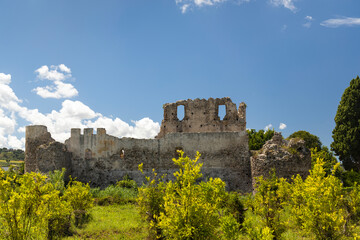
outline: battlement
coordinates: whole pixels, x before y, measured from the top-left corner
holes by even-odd
[[[248,144],[248,136],[246,130],[246,103],[240,103],[238,109],[230,98],[185,100],[164,104],[164,118],[161,125],[161,129],[156,139],[137,139],[124,137],[120,138],[106,134],[105,128],[97,128],[96,133],[93,128],[86,128],[82,131],[79,127],[71,129],[71,135],[64,144],[54,141],[45,126],[26,126],[25,172],[38,171],[45,172],[67,168],[67,174],[83,182],[90,182],[91,186],[105,187],[110,184],[114,184],[125,176],[129,176],[140,184],[145,180],[143,175],[138,169],[138,164],[143,164],[143,169],[146,175],[150,175],[155,168],[159,175],[166,174],[166,180],[170,180],[177,168],[171,159],[178,156],[177,150],[181,149],[189,156],[194,156],[198,150],[202,154],[199,162],[203,163],[202,173],[203,179],[219,177],[226,182],[228,190],[239,190],[245,192],[252,192],[253,177],[267,174],[273,166],[280,172],[279,176],[291,177],[291,175],[299,173],[305,175],[311,164],[309,151],[302,151],[303,147],[300,143],[290,141],[283,150],[284,140],[280,134],[275,134],[272,140],[267,143],[258,156],[251,159]],[[299,156],[295,156],[285,149],[290,147],[301,150]],[[184,119],[179,119],[178,110],[179,105],[184,107]],[[220,105],[225,108],[225,115],[222,119],[219,114]],[[275,155],[273,149],[277,150]]]
[[[190,100],[192,99],[178,101],[174,103],[168,103],[163,105],[164,113],[164,117],[161,124],[160,132],[156,138],[162,138],[168,133],[181,132],[185,132],[189,133],[194,132],[241,132],[246,130],[246,103],[240,103],[237,111],[236,104],[232,102],[230,98],[226,97],[224,98],[218,98],[200,99]],[[184,106],[184,118],[179,120],[178,113],[178,109],[180,106]],[[226,113],[223,119],[220,118],[219,111],[220,106],[225,106]]]

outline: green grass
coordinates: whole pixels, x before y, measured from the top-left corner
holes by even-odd
[[[24,163],[24,161],[15,160],[11,160],[10,163],[7,163],[6,160],[0,160],[0,167],[9,167],[11,165],[20,166],[21,163]]]
[[[111,185],[106,188],[102,190],[99,188],[93,188],[91,189],[91,193],[94,198],[96,204],[99,205],[123,204],[130,203],[135,203],[138,192],[137,189],[120,187],[116,185]]]
[[[146,239],[147,235],[147,224],[141,220],[140,216],[134,204],[128,204],[124,205],[96,206],[91,210],[92,217],[91,221],[81,229],[77,228],[76,227],[74,236],[65,238],[67,240],[93,239],[108,240],[117,240],[124,239],[135,240]]]

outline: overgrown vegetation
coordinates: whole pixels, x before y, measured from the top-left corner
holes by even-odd
[[[79,224],[79,210],[81,213],[80,219],[83,220],[92,203],[88,186],[79,182],[74,181],[64,189],[64,195],[61,196],[60,191],[49,181],[47,176],[39,173],[28,173],[20,175],[13,171],[4,171],[0,168],[0,235],[1,239],[21,240],[28,239],[51,239],[58,238],[68,233],[71,224],[73,220]]]
[[[252,130],[246,130],[248,134],[249,139],[248,144],[249,142],[249,150],[257,150],[261,149],[265,142],[271,139],[274,135],[275,131],[273,130],[266,130],[268,131],[261,130],[257,131],[254,129],[250,129]]]
[[[244,209],[236,196],[230,195],[225,189],[225,183],[219,178],[211,178],[205,182],[196,182],[202,176],[201,171],[202,164],[197,162],[200,156],[199,152],[193,160],[188,157],[184,157],[184,153],[179,151],[180,157],[177,159],[173,159],[174,164],[178,166],[179,170],[174,173],[176,180],[165,183],[162,181],[163,177],[158,177],[154,169],[152,178],[147,177],[147,183],[139,189],[139,194],[138,201],[140,212],[145,220],[149,221],[150,229],[150,236],[153,238],[176,239],[221,239],[219,238],[233,239],[237,238],[243,218]],[[140,170],[142,170],[142,165],[140,165]]]
[[[257,179],[254,194],[243,195],[225,190],[225,183],[219,178],[200,181],[202,164],[198,162],[200,155],[196,155],[194,160],[187,157],[181,152],[180,157],[172,160],[179,168],[174,174],[175,180],[167,182],[153,170],[151,176],[146,176],[146,183],[138,189],[136,183],[127,176],[119,182],[104,189],[95,188],[90,189],[89,185],[72,180],[67,185],[64,180],[66,170],[55,171],[46,175],[35,173],[20,175],[14,171],[0,171],[0,239],[7,239],[100,239],[322,239],[359,239],[360,225],[360,187],[353,178],[352,186],[344,185],[337,174],[352,174],[341,169],[338,162],[328,174],[324,160],[318,159],[306,180],[296,175],[291,182],[277,178],[274,170],[267,179],[261,177]]]

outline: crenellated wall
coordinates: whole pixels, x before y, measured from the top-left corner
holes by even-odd
[[[250,161],[250,155],[248,147],[248,138],[246,130],[246,104],[240,103],[238,110],[229,98],[215,99],[211,98],[207,100],[203,99],[188,100],[164,105],[164,117],[159,135],[154,139],[118,138],[107,134],[105,128],[98,128],[95,134],[93,128],[79,129],[71,129],[71,136],[64,144],[54,141],[45,126],[26,126],[26,135],[25,166],[27,172],[34,171],[46,172],[65,167],[73,178],[85,182],[90,182],[91,186],[105,187],[120,180],[127,174],[139,183],[144,182],[144,177],[137,168],[142,162],[145,174],[150,175],[153,168],[160,174],[167,174],[167,179],[173,179],[173,174],[177,169],[171,159],[179,156],[176,150],[183,150],[187,156],[193,158],[198,150],[201,154],[200,160],[203,164],[202,172],[204,181],[210,177],[219,177],[226,182],[228,190],[238,190],[244,192],[251,192],[253,177],[269,171],[269,166],[278,166],[276,162],[273,162],[268,158],[258,163],[255,158]],[[293,174],[299,171],[293,168],[294,162],[289,154],[282,154],[288,158],[275,160],[280,163],[282,171],[288,170]],[[185,109],[184,119],[180,121],[177,117],[177,109],[178,105],[184,105]],[[226,105],[226,116],[221,120],[218,113],[218,105]],[[299,172],[304,172],[309,164],[307,162]],[[301,157],[296,160],[301,162]]]

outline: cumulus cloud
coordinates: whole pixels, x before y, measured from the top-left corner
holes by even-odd
[[[344,17],[340,18],[329,19],[322,22],[319,24],[325,27],[338,28],[336,27],[347,26],[360,26],[360,18]]]
[[[78,95],[78,92],[73,85],[68,83],[64,83],[60,81],[55,81],[53,86],[38,87],[32,90],[37,94],[43,98],[53,98],[57,99],[64,98],[70,98]]]
[[[250,2],[250,0],[175,0],[176,4],[180,7],[182,13],[186,13],[189,10],[195,8],[193,7],[198,7],[198,8],[206,6],[214,6],[221,3],[228,2],[232,2],[238,4],[240,4],[246,2]]]
[[[37,94],[43,98],[53,98],[57,99],[66,98],[70,98],[78,95],[78,91],[76,89],[72,84],[62,82],[72,77],[70,68],[63,64],[57,65],[59,66],[51,65],[49,69],[49,67],[45,65],[35,70],[38,79],[52,81],[53,83],[44,87],[38,87],[32,90]]]
[[[71,128],[106,128],[108,134],[118,137],[151,138],[155,137],[160,129],[160,124],[146,117],[136,121],[132,121],[130,125],[119,118],[107,117],[94,111],[88,106],[80,101],[64,100],[59,110],[53,110],[48,113],[42,113],[37,109],[30,109],[21,105],[22,101],[18,98],[10,86],[11,80],[11,74],[0,73],[0,146],[10,148],[24,148],[25,142],[24,136],[25,130],[25,125],[18,126],[18,120],[22,120],[27,125],[45,125],[48,129],[54,139],[62,142],[70,137],[70,132]],[[65,76],[71,73],[71,69],[63,65],[50,68],[42,67],[36,70],[39,77],[57,82],[65,78],[55,72],[49,73],[54,70],[59,71]]]
[[[285,123],[280,123],[279,128],[281,130],[285,129],[287,126]]]
[[[0,84],[9,84],[11,81],[11,75],[9,74],[0,73]]]
[[[282,6],[294,12],[298,11],[297,10],[297,9],[294,4],[294,0],[270,0],[270,3],[275,6],[279,7]]]
[[[264,130],[266,131],[270,130],[273,126],[272,124],[267,124],[269,125],[265,126]]]
[[[303,27],[310,28],[312,24],[313,18],[312,16],[306,16],[305,18],[306,22],[302,25],[305,26]]]

